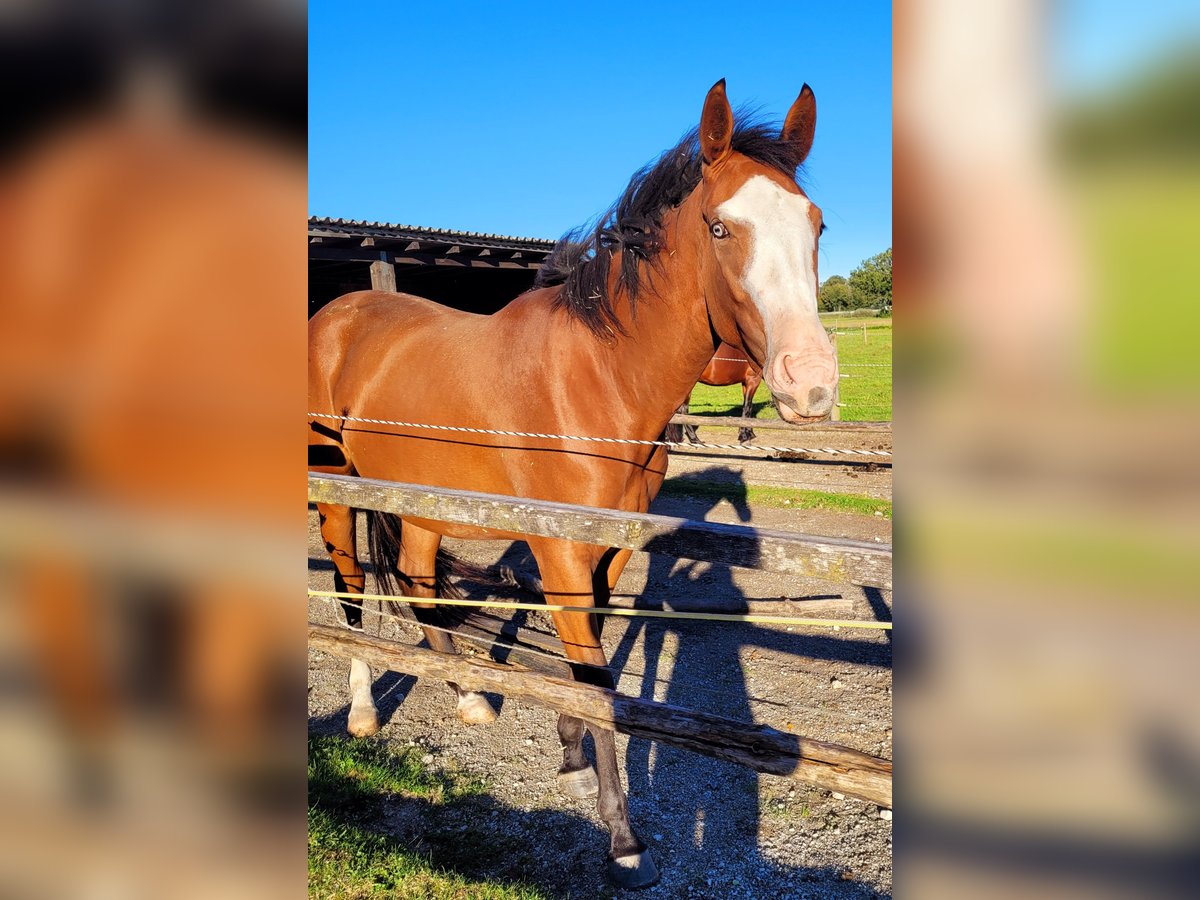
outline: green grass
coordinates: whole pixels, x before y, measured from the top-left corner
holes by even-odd
[[[840,380],[841,419],[845,421],[875,421],[890,420],[892,416],[892,327],[889,318],[867,320],[867,338],[865,343],[860,330],[864,320],[855,319],[849,333],[838,335],[839,362],[846,377]],[[690,410],[694,415],[737,416],[741,415],[742,397],[740,385],[714,387],[698,384],[692,392]],[[756,418],[777,419],[768,388],[763,383],[754,397],[754,414]],[[836,317],[826,324],[837,324]],[[864,363],[873,367],[859,368]]]
[[[382,742],[313,736],[309,740],[308,876],[310,898],[416,897],[451,900],[537,900],[546,895],[527,885],[475,880],[434,864],[427,855],[372,827],[385,819],[386,803],[403,801],[425,805],[423,819],[430,820],[431,813],[481,794],[483,783],[449,774],[430,773],[420,762],[420,751],[410,747],[396,752]],[[478,857],[479,839],[468,832],[455,836],[453,850]]]
[[[1200,366],[1196,365],[1195,334],[1200,324],[1200,307],[1195,302],[1195,286],[1200,278],[1200,259],[1195,251],[1195,236],[1200,225],[1200,168],[1194,165],[1132,166],[1085,168],[1072,182],[1077,215],[1090,251],[1091,278],[1096,302],[1080,316],[1079,327],[1093,384],[1108,396],[1177,403],[1181,393],[1193,397],[1200,386]]]
[[[727,498],[735,491],[740,495],[744,489],[746,502],[750,505],[784,509],[819,509],[873,516],[877,511],[890,520],[892,516],[892,501],[858,495],[831,493],[815,490],[749,485],[745,486],[724,484],[717,482],[700,482],[682,478],[670,478],[664,481],[660,493],[665,495]]]

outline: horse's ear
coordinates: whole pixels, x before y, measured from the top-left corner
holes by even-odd
[[[699,132],[700,146],[704,163],[711,165],[729,152],[733,129],[733,114],[725,92],[725,79],[720,79],[708,92],[703,109]]]
[[[794,147],[795,165],[799,166],[809,154],[813,142],[816,122],[816,107],[815,94],[805,82],[798,97],[788,112],[780,138]]]

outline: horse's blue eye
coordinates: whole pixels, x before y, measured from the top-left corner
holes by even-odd
[[[728,232],[724,225],[719,221],[714,221],[710,226],[710,230],[713,236],[719,239],[727,236]]]

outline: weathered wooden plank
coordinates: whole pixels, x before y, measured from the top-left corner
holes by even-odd
[[[608,606],[631,609],[668,609],[680,612],[704,612],[778,616],[815,617],[847,617],[853,614],[854,604],[850,598],[839,595],[824,595],[819,597],[766,599],[726,597],[722,598],[699,596],[693,594],[664,601],[644,593],[636,594],[612,594],[608,602]],[[538,573],[527,568],[504,567],[501,571],[505,580],[535,597],[543,595],[543,587]]]
[[[514,648],[522,665],[548,674],[569,677],[563,646],[557,637],[497,614],[503,611],[480,610],[467,623],[455,627],[456,634],[472,635],[497,643],[501,648]],[[759,615],[833,617],[851,615],[853,604],[847,598],[795,602],[789,601],[752,601],[734,606],[728,604],[689,598],[686,603],[671,603],[671,609],[678,611],[707,612],[736,612]],[[641,604],[635,605],[635,598],[623,597],[611,600],[610,605],[625,608],[640,608]],[[540,654],[521,653],[529,649],[557,657],[552,660]]]
[[[404,516],[470,525],[501,532],[544,536],[605,546],[635,549],[666,555],[891,590],[891,546],[880,544],[650,514],[642,514],[577,505],[344,476],[309,473],[309,501],[377,510]]]
[[[654,603],[653,599],[647,597],[615,596],[608,601],[611,607],[634,609],[653,609],[666,608],[680,612],[725,613],[774,616],[817,617],[844,617],[853,614],[854,602],[848,598],[830,598],[794,601],[790,600],[750,600],[718,599],[696,596],[672,600],[665,606]]]
[[[380,291],[397,292],[395,269],[392,263],[382,260],[376,260],[370,264],[370,273],[372,288]]]
[[[748,427],[756,429],[805,432],[876,432],[882,435],[891,435],[892,425],[891,421],[857,422],[831,421],[799,424],[792,424],[780,420],[732,417],[701,416],[688,414],[678,414],[672,417],[671,422],[677,424],[741,427]]]
[[[356,658],[383,669],[453,682],[468,690],[495,691],[510,697],[518,697],[582,719],[594,725],[740,764],[761,772],[789,778],[839,792],[890,808],[892,763],[849,748],[780,732],[767,726],[741,722],[730,718],[689,710],[669,704],[626,696],[617,692],[477,659],[443,654],[342,629],[309,624],[309,645],[340,656]]]

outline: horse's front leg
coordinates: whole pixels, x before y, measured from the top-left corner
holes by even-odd
[[[563,748],[564,759],[557,778],[560,790],[566,795],[576,799],[583,799],[597,795],[599,787],[596,771],[588,761],[583,751],[582,741],[586,727],[584,721],[565,714],[559,714],[558,731]],[[632,554],[632,550],[612,548],[603,555],[593,575],[594,600],[598,606],[606,604]],[[597,623],[598,633],[602,631],[603,619]]]
[[[613,730],[590,726],[596,750],[596,772],[599,784],[597,810],[611,832],[608,872],[613,881],[625,888],[647,887],[657,881],[658,873],[651,855],[630,824],[625,793],[621,783]],[[598,562],[594,548],[557,542],[530,544],[537,559],[548,604],[589,606],[594,604],[594,568]],[[584,613],[558,612],[551,614],[572,667],[575,680],[612,689],[614,682],[600,639],[596,616]],[[583,758],[573,759],[568,740],[576,746],[582,738],[582,729],[569,723],[566,734],[560,718],[560,735],[564,740],[564,767]]]

